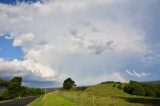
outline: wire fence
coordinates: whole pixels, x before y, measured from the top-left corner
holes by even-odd
[[[103,97],[102,96],[92,95],[87,95],[76,93],[78,94],[67,93],[69,94],[65,93],[65,94],[62,93],[61,95],[66,98],[69,99],[78,104],[80,104],[80,106],[119,106],[120,100],[121,99],[113,95],[107,95]],[[120,106],[126,106],[128,105],[124,103]]]

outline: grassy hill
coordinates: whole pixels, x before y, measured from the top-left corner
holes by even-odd
[[[70,101],[68,102],[73,104],[72,105],[68,104],[62,106],[78,106],[76,105],[85,106],[159,106],[160,104],[160,99],[156,98],[140,96],[131,95],[127,93],[125,93],[122,89],[118,89],[117,87],[118,85],[117,83],[116,87],[113,87],[113,83],[110,83],[106,84],[100,84],[93,86],[89,87],[83,91],[72,90],[70,91],[60,91],[56,92],[56,96],[54,95],[55,93],[54,91],[53,94],[49,96],[46,96],[46,101],[50,101],[50,104],[52,104],[52,106],[60,106],[62,105],[58,105],[63,101]],[[41,99],[39,99],[37,100],[37,104],[39,103],[43,103],[45,102]],[[34,102],[29,105],[30,106],[37,106],[39,105],[31,105],[35,103],[36,102]],[[57,102],[57,98],[61,98],[58,100]],[[44,106],[46,105],[42,105],[40,106]],[[60,99],[63,98],[62,100]],[[56,103],[57,105],[55,105]]]

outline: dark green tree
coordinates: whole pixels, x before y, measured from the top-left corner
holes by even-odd
[[[19,96],[20,96],[21,86],[22,77],[14,77],[14,78],[10,80],[10,85],[8,87],[8,93],[10,94],[14,94],[14,97]]]
[[[135,95],[140,95],[144,96],[145,95],[145,91],[143,87],[140,85],[134,85],[133,88],[132,94]]]
[[[157,97],[159,97],[160,99],[160,89],[157,89],[156,96]]]
[[[123,88],[122,84],[120,84],[116,87],[119,89],[123,89]]]
[[[22,77],[14,77],[14,78],[10,80],[10,82],[16,84],[18,86],[20,86],[22,81]]]
[[[140,95],[144,96],[145,95],[145,91],[144,88],[143,88],[141,83],[136,81],[130,81],[130,83],[126,85],[125,84],[124,91],[130,94],[136,95]]]
[[[6,88],[10,85],[9,81],[4,80],[0,79],[0,87],[2,88]]]
[[[76,86],[75,84],[75,80],[74,82],[71,78],[66,78],[68,79],[64,80],[63,86],[63,90],[64,89],[68,90]]]

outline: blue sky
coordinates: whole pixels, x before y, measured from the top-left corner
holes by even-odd
[[[24,55],[23,56],[23,52],[20,47],[15,47],[12,45],[13,41],[8,39],[3,38],[5,37],[0,37],[0,57],[2,57],[7,60],[19,59],[22,60]]]
[[[28,3],[29,2],[17,3],[12,0],[5,1],[1,0],[0,7],[0,11],[1,15],[0,20],[0,64],[0,77],[9,79],[15,76],[23,76],[23,84],[28,86],[46,87],[61,86],[63,82],[63,80],[69,77],[73,78],[78,85],[86,85],[99,83],[103,81],[110,80],[125,82],[132,80],[144,81],[149,80],[159,80],[160,74],[159,70],[160,68],[160,35],[159,37],[160,31],[159,29],[160,25],[160,4],[159,0],[145,1],[147,0],[134,0],[136,1],[129,0],[119,1],[113,0],[109,1],[103,0],[88,0],[84,1],[70,0],[44,0],[41,2]],[[41,86],[40,83],[46,83]],[[13,5],[7,5],[9,4],[15,4]]]

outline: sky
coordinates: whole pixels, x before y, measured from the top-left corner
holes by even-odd
[[[62,86],[64,80],[70,77],[75,81],[77,85],[90,85],[99,83],[105,81],[114,81],[127,82],[131,80],[143,81],[160,80],[160,34],[160,1],[158,0],[82,0],[8,0],[0,0],[0,74],[0,78],[8,80],[16,76],[21,76],[23,80],[23,85],[33,87],[57,87]]]

